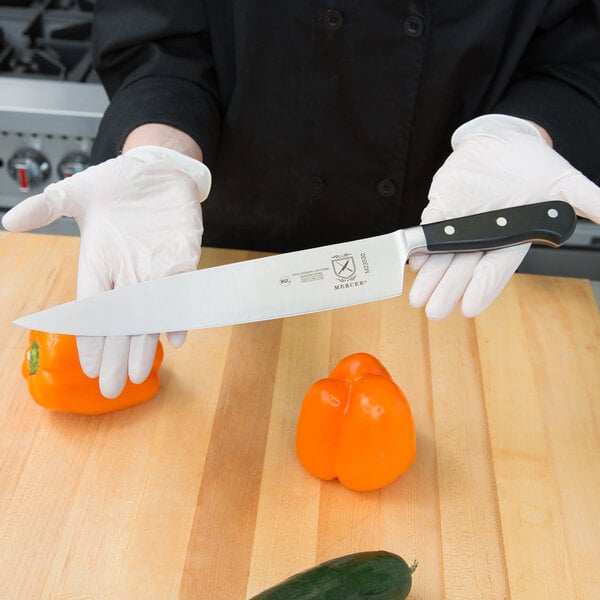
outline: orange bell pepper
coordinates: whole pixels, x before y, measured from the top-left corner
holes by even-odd
[[[297,425],[296,436],[296,452],[303,467],[313,476],[325,480],[337,478],[345,487],[358,491],[379,489],[391,483],[411,466],[416,456],[416,433],[410,406],[404,393],[394,382],[385,367],[371,354],[357,353],[346,357],[334,368],[329,377],[315,382],[305,394]]]
[[[89,378],[82,370],[79,362],[75,336],[30,331],[29,346],[22,364],[22,375],[26,379],[30,394],[36,403],[46,408],[58,411],[95,415],[112,412],[147,401],[157,393],[160,385],[158,370],[163,358],[163,345],[159,342],[151,372],[148,378],[142,384],[134,384],[128,380],[121,394],[113,399],[105,398],[100,392],[97,378]]]

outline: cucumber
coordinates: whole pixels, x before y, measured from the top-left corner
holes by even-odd
[[[317,566],[292,576],[279,584],[264,591],[249,600],[257,600],[405,600],[411,590],[412,574],[417,565],[416,561],[411,568],[399,555],[384,551],[369,551],[351,554],[332,559]]]

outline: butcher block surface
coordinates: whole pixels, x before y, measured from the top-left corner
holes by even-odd
[[[517,274],[491,308],[475,319],[464,319],[457,310],[446,321],[430,322],[403,297],[335,311],[268,322],[190,332],[183,347],[174,351],[166,341],[160,393],[147,403],[109,415],[90,417],[50,412],[32,401],[19,370],[27,345],[27,332],[10,324],[11,319],[75,298],[78,238],[1,232],[0,413],[0,599],[150,599],[243,600],[303,569],[334,557],[363,550],[383,549],[400,554],[409,564],[418,560],[410,600],[600,599],[600,315],[588,280]],[[294,450],[295,427],[304,392],[347,354],[369,351],[382,361],[410,400],[417,429],[417,458],[411,469],[387,488],[369,493],[350,492],[336,481],[320,482],[301,469]],[[248,252],[204,249],[202,267],[254,257]],[[406,271],[406,290],[414,276]]]

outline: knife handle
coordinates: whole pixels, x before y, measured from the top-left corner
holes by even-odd
[[[490,250],[529,242],[540,243],[557,248],[572,235],[577,221],[577,217],[571,205],[562,201],[547,201],[544,202],[508,208],[422,225],[428,251],[433,253],[444,252],[461,252],[481,250]]]

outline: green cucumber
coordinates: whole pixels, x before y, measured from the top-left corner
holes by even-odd
[[[416,561],[411,568],[399,555],[384,551],[369,551],[346,555],[330,560],[310,569],[297,574],[251,598],[251,600],[387,600],[405,600],[411,590],[412,574],[417,565]]]

